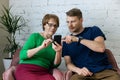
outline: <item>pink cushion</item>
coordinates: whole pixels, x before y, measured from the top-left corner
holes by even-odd
[[[64,73],[62,72],[58,69],[53,69],[53,76],[54,76],[56,80],[63,80],[64,76]]]

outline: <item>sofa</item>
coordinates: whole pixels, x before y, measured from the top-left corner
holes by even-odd
[[[58,67],[59,69],[57,69],[53,70],[53,71],[54,74],[52,74],[58,78],[55,80],[70,80],[70,78],[72,75],[72,71],[68,71],[66,68],[65,63],[63,58],[62,57],[62,62],[60,66]],[[120,70],[115,59],[115,57],[114,57],[112,52],[110,51],[112,50],[106,49],[105,51],[108,56],[108,59],[112,65],[115,70],[117,70],[117,71],[120,75]],[[16,65],[17,67],[19,60],[19,55],[20,49],[19,49],[16,51],[11,63],[10,68],[13,67],[14,69]],[[15,80],[14,77],[14,71],[7,71],[9,72],[5,71],[3,75],[3,80]],[[58,70],[60,69],[61,71]]]

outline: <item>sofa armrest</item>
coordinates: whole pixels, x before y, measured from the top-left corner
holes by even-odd
[[[63,77],[64,79],[64,74],[61,70],[57,69],[53,69],[53,76],[54,76],[56,80],[64,80]]]
[[[73,74],[72,71],[69,70],[65,72],[65,80],[70,80],[70,78]]]
[[[2,74],[3,80],[15,80],[14,76],[14,72],[16,68],[16,66],[12,66],[9,68]]]

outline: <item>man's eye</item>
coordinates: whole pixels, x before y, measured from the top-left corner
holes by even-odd
[[[68,23],[69,23],[69,21],[65,22]]]
[[[71,23],[77,22],[75,21],[71,21]]]

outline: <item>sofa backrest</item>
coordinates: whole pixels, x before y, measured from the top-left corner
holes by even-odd
[[[14,54],[10,67],[13,66],[14,66],[18,65],[19,61],[19,54],[21,49],[17,49],[15,53]]]
[[[112,52],[108,49],[105,50],[105,51],[108,56],[109,61],[112,65],[114,69],[118,69],[118,66],[116,61],[114,57]],[[13,66],[14,66],[18,65],[19,61],[19,54],[21,49],[20,49],[16,50],[16,52],[14,54],[10,67]],[[63,58],[62,60],[64,60]]]

